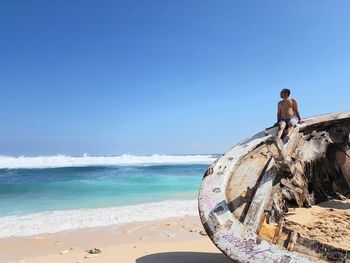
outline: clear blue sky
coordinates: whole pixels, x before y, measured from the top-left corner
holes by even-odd
[[[291,87],[292,95],[299,100],[301,115],[306,116],[350,109],[350,0],[246,1],[166,0],[90,1],[37,1],[3,0],[0,5],[0,155],[42,155],[61,154],[80,155],[86,152],[90,155],[139,154],[221,153],[244,138],[250,136],[275,122],[276,108],[281,87]]]

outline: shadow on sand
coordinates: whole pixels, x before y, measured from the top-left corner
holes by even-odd
[[[218,253],[213,253],[193,252],[168,252],[162,253],[152,254],[138,258],[135,263],[233,263],[222,254]]]
[[[339,209],[346,210],[350,209],[350,202],[348,201],[346,202],[338,200],[332,200],[319,204],[320,207],[327,208],[333,208]]]

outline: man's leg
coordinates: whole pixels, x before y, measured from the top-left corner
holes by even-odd
[[[298,122],[298,119],[294,117],[293,117],[288,120],[290,121],[287,121],[288,127],[288,132],[286,136],[288,141],[288,139],[289,139],[296,126]]]
[[[297,125],[293,122],[290,122],[288,126],[288,132],[286,136],[288,136],[289,139],[293,131],[296,126]]]
[[[284,130],[286,126],[286,123],[283,121],[282,120],[279,124],[279,129],[277,134],[277,138],[281,138]]]

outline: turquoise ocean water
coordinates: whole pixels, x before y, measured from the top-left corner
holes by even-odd
[[[197,202],[197,197],[202,177],[209,164],[216,160],[214,155],[168,155],[134,156],[130,155],[93,157],[85,156],[76,157],[57,155],[59,156],[17,157],[0,156],[0,237],[11,236],[24,236],[55,232],[79,228],[112,225],[130,222],[136,222],[154,220],[177,216],[198,215]]]
[[[30,169],[0,169],[0,216],[15,215],[35,212],[85,208],[92,208],[127,205],[173,199],[196,199],[202,176],[207,166],[206,164],[179,164],[163,165],[120,166],[76,167]]]

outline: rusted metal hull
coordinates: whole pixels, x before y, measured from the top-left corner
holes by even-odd
[[[198,206],[201,220],[208,235],[217,247],[232,260],[239,262],[279,262],[283,263],[292,262],[298,263],[309,262],[350,262],[350,251],[334,248],[302,237],[296,232],[284,226],[284,218],[285,210],[281,207],[291,204],[301,207],[307,207],[315,203],[311,192],[307,190],[315,176],[311,174],[309,180],[305,174],[309,166],[326,157],[330,148],[339,145],[346,150],[335,151],[327,160],[333,163],[339,163],[339,170],[344,178],[338,185],[343,186],[345,192],[350,187],[350,160],[346,152],[349,142],[350,112],[328,114],[307,119],[304,123],[296,128],[288,144],[281,146],[279,141],[274,139],[278,128],[273,128],[263,131],[231,148],[227,153],[217,159],[209,168],[204,176],[200,189]],[[315,194],[324,190],[322,185],[317,188],[317,184],[313,184]],[[347,186],[342,185],[342,181],[349,182]],[[323,130],[329,138],[322,135]],[[322,198],[322,193],[315,197]],[[292,195],[289,200],[288,194]],[[334,179],[336,184],[338,179]]]

